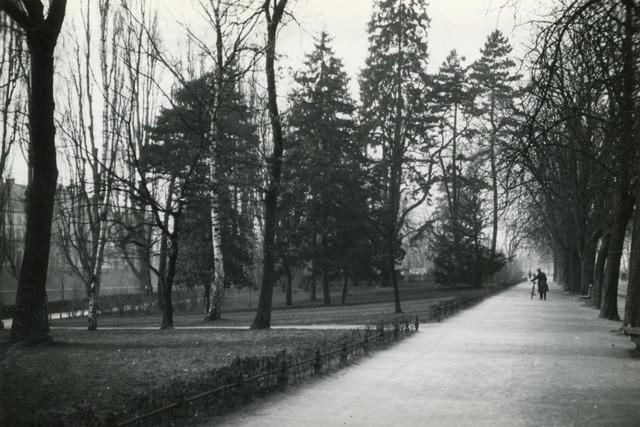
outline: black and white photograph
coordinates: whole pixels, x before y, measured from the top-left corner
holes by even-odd
[[[640,123],[640,0],[0,0],[0,426],[154,427],[159,426],[356,427],[640,427]]]

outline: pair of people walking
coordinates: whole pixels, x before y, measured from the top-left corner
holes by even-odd
[[[547,282],[547,278],[544,272],[543,273],[539,267],[536,274],[531,281],[534,283],[537,282],[538,287],[538,291],[541,300],[547,300],[547,293],[549,289]],[[534,294],[532,288],[532,295]]]

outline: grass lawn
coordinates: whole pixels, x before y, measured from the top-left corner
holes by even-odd
[[[99,330],[94,333],[72,330],[53,330],[52,335],[57,344],[37,347],[1,346],[0,377],[0,425],[30,425],[36,412],[65,409],[91,402],[101,416],[135,406],[135,397],[151,389],[166,386],[172,382],[187,381],[218,367],[230,364],[235,357],[257,356],[276,353],[284,349],[292,352],[295,348],[316,346],[326,340],[334,340],[345,331],[327,330],[277,330],[266,331],[230,330]],[[2,331],[0,338],[5,342],[9,332]]]
[[[159,315],[139,315],[135,316],[101,316],[98,327],[125,327],[133,329],[104,329],[93,332],[68,327],[86,327],[85,319],[65,319],[51,321],[53,345],[35,347],[7,346],[8,330],[0,331],[0,425],[28,425],[36,413],[65,410],[74,406],[91,404],[99,415],[134,407],[136,396],[149,390],[161,388],[175,381],[193,380],[213,369],[227,365],[236,357],[257,356],[276,353],[284,349],[312,348],[337,339],[349,331],[339,330],[311,330],[277,329],[262,331],[231,329],[179,329],[175,330],[135,329],[159,326]],[[349,298],[350,305],[319,306],[314,304],[284,308],[279,303],[273,312],[273,325],[341,324],[356,325],[394,318],[394,306],[389,289],[366,288],[353,290]],[[467,294],[467,290],[448,291],[407,287],[402,290],[404,314],[425,317],[429,306],[439,299]],[[175,326],[248,326],[255,315],[254,311],[237,307],[223,312],[224,319],[217,322],[204,322],[202,313],[175,315]]]
[[[340,304],[339,294],[332,295],[332,306],[325,306],[321,301],[309,301],[308,293],[298,292],[294,294],[293,306],[286,307],[282,293],[278,290],[274,291],[272,326],[323,324],[364,324],[394,317],[395,307],[391,288],[361,286],[351,289],[345,305]],[[174,322],[175,327],[218,326],[250,326],[255,316],[255,303],[257,296],[253,294],[253,307],[249,308],[246,290],[229,290],[223,306],[223,319],[215,322],[203,322],[204,315],[202,311],[187,313],[175,313]],[[405,315],[425,317],[429,305],[439,301],[461,295],[470,295],[473,291],[467,288],[453,289],[440,289],[412,284],[403,283],[400,288],[402,310]],[[158,327],[161,319],[159,314],[146,315],[142,314],[121,316],[117,315],[99,317],[99,327]],[[69,319],[56,319],[50,322],[52,327],[86,327],[86,318],[73,318]]]

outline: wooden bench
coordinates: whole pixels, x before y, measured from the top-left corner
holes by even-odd
[[[578,297],[578,299],[583,300],[584,304],[587,305],[587,303],[591,301],[592,295],[592,284],[589,284],[588,289],[588,291],[586,295],[582,295]]]
[[[625,334],[630,336],[631,341],[632,341],[636,344],[636,348],[639,352],[640,350],[640,327],[624,327],[622,328]]]

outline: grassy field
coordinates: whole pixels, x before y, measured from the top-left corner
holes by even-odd
[[[300,291],[294,293],[293,306],[286,306],[283,294],[278,289],[274,293],[272,321],[273,326],[324,324],[357,324],[373,322],[385,318],[392,317],[395,310],[392,289],[388,288],[362,286],[351,290],[345,304],[340,304],[339,291],[332,292],[332,305],[324,306],[322,300],[310,301],[308,293]],[[247,290],[228,290],[223,307],[223,319],[216,322],[203,322],[203,310],[187,313],[178,313],[174,315],[174,327],[191,327],[212,325],[219,326],[249,326],[255,315],[255,304],[257,297],[254,292],[250,306]],[[400,289],[403,313],[414,315],[424,315],[428,309],[429,304],[433,304],[442,299],[452,298],[456,296],[469,294],[473,291],[467,288],[453,289],[444,289],[422,286],[418,284],[402,283]],[[146,315],[142,314],[121,316],[117,315],[100,316],[99,327],[151,327],[158,326],[161,320],[159,314]],[[70,319],[55,319],[51,321],[51,327],[86,327],[86,321],[83,317]]]
[[[102,316],[98,325],[104,329],[87,333],[85,319],[52,320],[51,325],[55,345],[37,347],[11,346],[7,345],[8,331],[0,332],[0,425],[22,425],[33,419],[34,414],[86,405],[92,405],[98,414],[121,411],[131,406],[139,394],[174,382],[193,379],[217,367],[228,365],[235,357],[256,356],[274,354],[284,349],[311,348],[330,341],[335,342],[346,331],[337,329],[319,330],[275,329],[264,331],[252,331],[245,329],[178,329],[162,331],[156,329],[160,320],[158,316]],[[286,308],[279,301],[273,311],[273,325],[345,324],[356,325],[393,318],[395,314],[390,289],[362,288],[353,290],[346,305],[320,306],[316,304],[298,302],[294,307]],[[470,290],[438,290],[406,285],[402,290],[404,314],[426,317],[429,305],[441,299],[467,294]],[[202,313],[176,315],[175,327],[249,326],[255,314],[253,310],[235,307],[223,312],[223,321],[204,322]],[[128,329],[106,329],[111,327]]]

